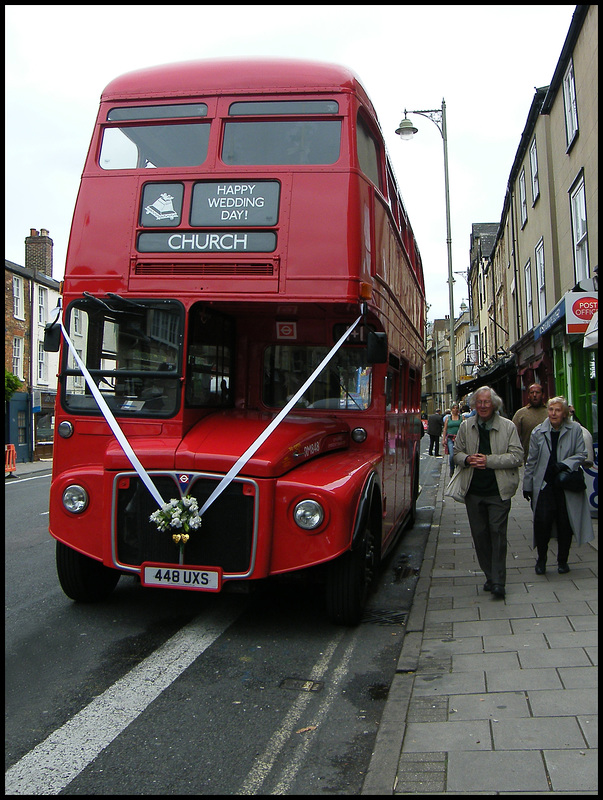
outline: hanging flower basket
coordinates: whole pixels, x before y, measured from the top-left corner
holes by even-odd
[[[159,530],[163,532],[171,532],[174,542],[183,546],[189,539],[189,531],[199,529],[203,520],[198,512],[199,508],[197,501],[194,497],[184,497],[180,499],[173,499],[151,514],[149,519],[156,524]]]

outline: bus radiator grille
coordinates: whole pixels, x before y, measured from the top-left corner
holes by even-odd
[[[208,567],[220,566],[226,574],[245,574],[251,567],[254,532],[254,497],[243,493],[243,483],[233,481],[204,514],[201,528],[190,531],[190,538],[185,547],[184,563]],[[146,561],[171,564],[179,563],[179,546],[172,541],[172,533],[159,531],[156,525],[148,519],[157,508],[157,504],[138,476],[130,476],[126,481],[122,476],[118,481],[115,526],[117,560],[121,565],[138,566]],[[192,476],[187,494],[196,498],[200,508],[216,486],[218,480]],[[161,495],[166,501],[180,496],[176,476],[156,475],[151,477]]]

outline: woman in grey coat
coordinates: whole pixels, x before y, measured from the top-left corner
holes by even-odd
[[[552,536],[558,538],[558,573],[569,573],[568,558],[573,533],[579,545],[591,541],[594,535],[586,491],[578,492],[564,490],[555,485],[555,478],[561,471],[579,469],[588,458],[581,426],[569,420],[569,407],[564,397],[553,397],[547,403],[548,419],[534,428],[530,438],[529,452],[524,475],[523,488],[524,497],[530,501],[534,514],[534,545],[537,549],[538,555],[535,570],[537,574],[545,574],[549,541]]]

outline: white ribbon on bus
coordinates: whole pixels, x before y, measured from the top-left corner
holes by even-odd
[[[267,427],[237,461],[220,482],[199,511],[200,517],[236,477],[243,467],[281,422],[331,360],[362,319],[361,314],[337,342],[310,376]],[[161,508],[165,503],[153,482],[136,455],[95,382],[76,350],[59,315],[59,324],[68,347],[82,373],[87,384],[103,415],[128,459],[155,500]]]

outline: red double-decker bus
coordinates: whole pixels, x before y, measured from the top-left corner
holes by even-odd
[[[74,212],[63,287],[63,334],[50,505],[50,532],[56,541],[58,578],[67,596],[81,602],[106,598],[122,574],[139,575],[142,585],[208,591],[306,569],[326,586],[326,611],[335,622],[358,623],[380,561],[414,513],[418,489],[421,377],[425,304],[422,264],[371,101],[355,74],[336,65],[282,60],[221,60],[169,65],[135,72],[116,79],[104,90]],[[195,500],[199,527],[182,525],[180,515]],[[151,517],[163,502],[171,503],[163,528]]]

